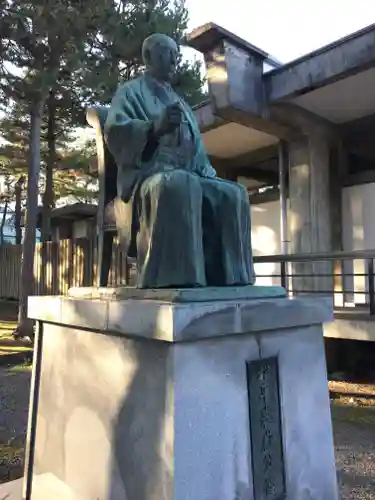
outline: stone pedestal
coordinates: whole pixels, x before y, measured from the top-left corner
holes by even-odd
[[[338,500],[322,329],[322,322],[332,320],[331,302],[325,299],[286,299],[280,289],[270,300],[266,289],[252,287],[237,300],[234,291],[229,298],[204,301],[200,291],[196,297],[189,291],[164,293],[162,301],[156,292],[152,298],[124,298],[124,293],[81,293],[82,298],[34,297],[29,300],[29,316],[40,321],[33,378],[36,389],[31,404],[24,499],[36,500],[225,500]]]

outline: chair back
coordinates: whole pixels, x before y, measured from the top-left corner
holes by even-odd
[[[113,235],[112,230],[106,232],[105,222],[107,206],[117,197],[117,166],[115,161],[108,149],[104,137],[104,127],[108,112],[108,107],[96,106],[87,109],[86,116],[87,122],[95,129],[96,133],[97,161],[98,167],[99,189],[99,196],[96,229],[97,229],[97,286],[104,287],[108,285],[109,274],[111,266],[112,257]]]
[[[86,118],[89,125],[95,129],[96,133],[97,162],[98,166],[99,191],[98,214],[98,230],[103,230],[105,211],[108,204],[116,198],[117,194],[117,165],[112,155],[108,149],[104,137],[104,126],[108,113],[108,107],[100,106],[95,106],[87,108]]]

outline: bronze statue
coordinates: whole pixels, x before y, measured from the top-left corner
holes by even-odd
[[[137,257],[138,271],[138,288],[167,288],[248,285],[255,281],[251,250],[250,206],[247,191],[241,184],[217,178],[204,149],[198,125],[192,110],[173,90],[171,83],[175,74],[179,47],[171,38],[161,34],[153,34],[145,40],[143,46],[143,58],[146,70],[142,76],[119,87],[112,101],[104,128],[107,145],[118,166],[117,190],[118,195],[115,201],[115,219],[121,245],[128,255]]]

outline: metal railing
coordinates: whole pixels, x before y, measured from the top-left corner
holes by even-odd
[[[375,297],[374,270],[375,250],[365,250],[363,251],[318,253],[312,254],[300,254],[261,256],[254,257],[257,279],[257,284],[277,284],[283,286],[290,296],[305,295],[333,296],[334,307],[336,312],[349,312],[364,313],[375,317]]]

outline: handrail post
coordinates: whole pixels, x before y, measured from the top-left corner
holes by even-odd
[[[368,283],[369,301],[369,305],[370,315],[374,315],[375,313],[375,297],[374,292],[375,294],[374,279],[374,263],[372,257],[371,259],[367,259],[367,267]]]
[[[341,273],[342,293],[342,298],[343,306],[344,308],[347,301],[347,289],[345,279],[345,275],[346,269],[345,262],[344,260],[340,260],[341,266]],[[354,261],[352,261],[353,263],[354,266]]]
[[[125,256],[125,275],[126,285],[129,286],[130,284],[130,269],[131,265],[128,256]]]
[[[341,303],[339,303],[339,307],[344,307],[345,299],[344,295],[345,293],[344,289],[343,268],[343,260],[334,260],[333,263],[333,289],[334,307],[336,304],[335,300],[338,295],[341,296]]]
[[[286,269],[286,261],[284,260],[280,262],[280,272],[281,286],[286,290],[287,290]]]

